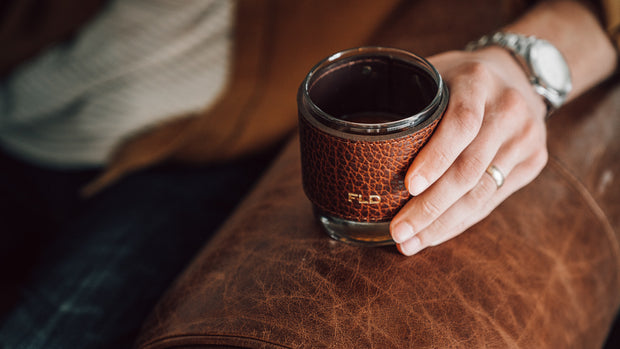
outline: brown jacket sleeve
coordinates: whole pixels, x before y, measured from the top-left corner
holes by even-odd
[[[153,164],[171,160],[193,163],[210,163],[229,159],[255,151],[282,139],[295,128],[297,120],[296,105],[296,91],[304,76],[316,62],[328,55],[346,48],[362,45],[389,17],[397,7],[399,0],[380,1],[368,0],[317,1],[311,0],[290,1],[286,0],[239,0],[237,4],[232,72],[228,87],[215,105],[204,111],[172,118],[169,122],[140,134],[121,145],[112,157],[108,168],[102,176],[85,190],[86,194],[92,193],[130,172]]]
[[[616,0],[602,0],[603,9],[606,22],[606,28],[609,34],[612,41],[617,49],[620,49],[620,1]]]

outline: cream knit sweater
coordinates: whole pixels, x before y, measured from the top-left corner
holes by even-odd
[[[169,117],[208,107],[223,89],[227,79],[231,52],[234,2],[229,0],[113,0],[71,40],[50,48],[43,54],[21,66],[7,79],[0,83],[0,143],[5,150],[21,158],[43,165],[58,168],[81,168],[102,166],[115,146],[123,139]]]

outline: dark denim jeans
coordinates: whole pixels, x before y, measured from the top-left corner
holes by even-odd
[[[143,321],[167,287],[211,236],[248,190],[276,152],[269,152],[216,167],[157,167],[134,174],[88,200],[81,200],[77,194],[80,187],[94,176],[94,171],[63,172],[40,168],[23,163],[5,154],[0,154],[0,331],[0,348],[122,348],[131,347]]]

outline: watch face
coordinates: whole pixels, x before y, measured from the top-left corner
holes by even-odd
[[[547,42],[542,40],[535,43],[532,47],[530,53],[530,63],[534,74],[540,78],[540,82],[550,88],[563,93],[567,93],[571,87],[571,82],[570,73],[567,65],[560,52],[553,46]]]

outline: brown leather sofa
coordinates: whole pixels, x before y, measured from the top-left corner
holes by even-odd
[[[617,76],[559,110],[549,122],[550,163],[535,181],[511,197],[487,218],[457,238],[412,257],[403,257],[393,247],[361,248],[331,241],[313,220],[310,204],[302,192],[297,137],[293,137],[278,159],[230,219],[173,284],[145,324],[137,348],[255,347],[260,348],[302,347],[445,348],[457,347],[534,348],[601,348],[620,302],[620,116],[620,81]],[[328,30],[321,31],[333,51],[364,43],[399,47],[424,55],[462,47],[469,41],[506,24],[526,8],[528,0],[475,0],[469,1],[421,0],[404,2],[392,11],[387,4],[378,6],[389,14],[379,23],[358,23],[354,37],[333,36]],[[40,40],[11,41],[11,31],[32,35],[32,24],[0,30],[0,41],[15,49],[12,58],[4,54],[0,59],[0,76],[6,73],[8,67],[54,41],[61,40],[93,14],[103,0],[81,1],[79,12],[75,1],[54,1],[59,12],[72,15],[72,21],[36,24]],[[282,105],[252,104],[256,82],[251,81],[248,90],[240,89],[230,108],[253,106],[295,120],[294,99],[282,100]],[[281,79],[298,84],[309,65],[327,53],[310,49],[294,53],[307,61],[290,60],[277,63],[280,68],[293,69],[296,73],[282,72]],[[256,17],[256,8],[244,7],[250,17],[286,21],[287,11]],[[280,93],[295,96],[295,85],[269,92],[281,100]],[[279,42],[282,48],[305,37],[286,43],[298,33],[285,33]],[[26,8],[39,6],[41,1],[8,1]],[[323,28],[340,19],[340,13],[332,13],[327,22],[314,23]],[[257,33],[249,42],[274,48]],[[240,136],[246,148],[260,145]],[[264,74],[258,61],[252,76]],[[307,29],[312,16],[296,28]],[[317,10],[312,1],[305,1],[306,8]],[[258,119],[246,129],[250,131],[262,121]],[[238,98],[251,101],[247,104],[235,104]],[[372,35],[359,28],[376,28]],[[275,6],[262,6],[269,13]]]
[[[230,347],[274,348],[289,347],[390,348],[403,347],[426,348],[516,348],[601,348],[620,302],[620,116],[620,82],[616,76],[558,111],[548,123],[550,160],[540,177],[504,202],[490,216],[455,239],[411,257],[401,256],[394,247],[364,248],[331,241],[314,221],[310,204],[302,192],[298,140],[294,136],[268,172],[235,213],[172,286],[150,316],[137,343],[138,349]],[[410,2],[389,18],[369,43],[404,48],[423,55],[464,46],[467,41],[509,22],[526,4],[513,0],[514,8],[490,6],[488,1],[459,2],[438,0]]]
[[[620,84],[616,81],[599,88],[559,112],[550,123],[551,161],[538,179],[505,202],[486,219],[456,239],[409,258],[399,255],[394,248],[360,248],[332,241],[323,234],[313,220],[310,206],[301,189],[298,147],[294,139],[241,207],[171,288],[154,311],[139,340],[139,348],[240,347],[379,347],[447,348],[451,347],[592,348],[601,347],[618,305],[620,292],[618,233],[620,221],[620,195],[617,182],[620,126],[617,116],[620,98]]]

